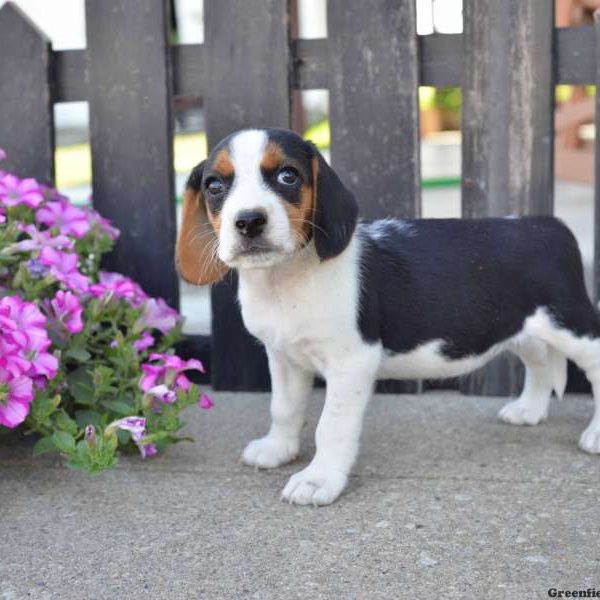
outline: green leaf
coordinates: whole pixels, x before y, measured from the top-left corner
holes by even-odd
[[[86,409],[80,409],[75,411],[75,420],[79,428],[84,428],[88,425],[92,425],[97,428],[101,428],[103,425],[103,416],[99,413],[95,411]]]
[[[102,402],[103,406],[119,415],[124,416],[129,416],[137,412],[136,408],[132,405],[128,403],[121,400],[112,400],[114,401]]]
[[[67,380],[69,391],[77,403],[90,406],[95,405],[95,391],[92,376],[88,371],[86,367],[81,367],[68,375]]]
[[[89,474],[97,474],[117,464],[118,458],[115,454],[115,446],[112,444],[107,444],[99,437],[94,446],[90,446],[83,440],[77,443],[75,452],[70,457],[67,466],[73,469],[86,471]]]
[[[123,446],[128,444],[131,439],[130,433],[127,431],[122,430],[118,429],[116,433],[117,433],[117,437],[119,444]]]
[[[72,453],[75,449],[75,441],[74,437],[70,434],[64,431],[56,431],[52,436],[53,442],[57,448],[61,451],[65,453]]]
[[[90,360],[91,354],[86,350],[82,348],[78,347],[73,347],[66,352],[66,356],[75,360],[80,363],[85,363]]]
[[[49,452],[53,452],[58,451],[51,436],[41,438],[37,441],[33,448],[33,455],[38,456]]]
[[[77,435],[78,428],[77,424],[64,410],[59,412],[56,416],[55,420],[56,426],[60,429],[65,431],[73,435]]]
[[[31,407],[30,419],[41,425],[50,425],[49,418],[55,411],[60,403],[60,396],[55,396],[50,398],[45,394],[40,394],[35,397]]]
[[[197,402],[200,397],[200,392],[196,384],[193,383],[190,388],[187,394],[187,397],[185,402],[185,406],[190,406]]]

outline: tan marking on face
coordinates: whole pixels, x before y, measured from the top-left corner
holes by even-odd
[[[222,224],[221,213],[213,214],[206,202],[206,210],[209,222],[218,237],[220,230]]]
[[[272,142],[270,142],[266,147],[264,151],[262,159],[260,165],[264,170],[270,171],[274,170],[278,167],[283,164],[284,160],[284,154],[280,146]]]
[[[313,190],[311,186],[307,184],[303,184],[300,190],[300,203],[296,205],[288,202],[283,199],[280,200],[283,204],[287,214],[297,247],[302,246],[309,239],[312,227],[313,213]]]
[[[216,156],[213,162],[213,169],[219,173],[223,178],[227,178],[233,176],[234,172],[234,167],[231,155],[228,149],[222,149]]]

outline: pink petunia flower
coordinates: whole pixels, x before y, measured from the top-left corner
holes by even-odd
[[[30,379],[32,379],[33,385],[36,390],[43,391],[47,388],[48,383],[48,379],[44,376],[34,376]]]
[[[157,400],[162,403],[169,404],[173,404],[177,400],[177,396],[176,392],[170,389],[164,384],[161,384],[149,389],[146,394],[148,394]]]
[[[0,149],[0,161],[6,160],[7,156],[7,154],[5,150],[1,148]]]
[[[146,435],[146,419],[143,417],[132,416],[116,420],[109,424],[105,429],[105,433],[110,435],[115,429],[119,429],[129,431],[132,439],[139,449],[142,459],[156,454],[157,450],[155,445],[151,443],[144,443],[144,439]]]
[[[34,394],[32,380],[24,376],[13,377],[5,370],[0,367],[0,425],[10,428],[15,428],[23,422],[29,413]]]
[[[6,219],[4,210],[1,206],[0,209],[0,224],[2,224],[6,222]]]
[[[30,276],[35,279],[36,278],[41,278],[45,277],[49,274],[50,270],[46,265],[42,264],[39,259],[34,258],[27,261],[26,266]]]
[[[29,235],[29,239],[22,240],[11,245],[9,249],[11,253],[20,252],[28,252],[41,250],[46,247],[68,250],[73,249],[74,244],[73,240],[64,235],[53,236],[49,231],[40,231],[32,224],[21,226],[21,231]]]
[[[0,327],[2,328],[5,339],[14,344],[20,347],[24,346],[30,341],[36,341],[36,343],[44,343],[47,339],[47,334],[45,330],[46,318],[34,303],[23,301],[19,296],[6,296],[0,299]]]
[[[146,300],[143,313],[136,323],[135,327],[139,330],[146,328],[155,329],[160,331],[164,334],[168,333],[177,323],[181,319],[181,315],[167,304],[162,298],[150,298]]]
[[[144,374],[141,379],[139,384],[142,391],[147,392],[152,388],[160,384],[164,384],[187,391],[191,388],[191,383],[183,372],[187,370],[196,370],[204,373],[204,368],[201,362],[195,359],[191,359],[186,361],[175,355],[154,353],[148,358],[152,361],[161,361],[163,364],[151,364],[147,363],[140,365]]]
[[[120,231],[112,225],[111,221],[101,216],[98,212],[89,207],[84,209],[87,215],[91,228],[98,227],[98,229],[110,237],[111,240],[115,241],[120,236]]]
[[[45,328],[47,320],[34,303],[23,301],[19,296],[8,296],[0,299],[0,326],[2,333],[0,340],[0,366],[13,376],[26,375],[30,377],[44,377],[50,380],[56,376],[58,368],[58,359],[47,351],[51,343]]]
[[[111,294],[117,297],[126,299],[132,306],[137,307],[148,297],[141,287],[133,280],[119,273],[101,271],[99,274],[99,283],[90,285],[88,292],[96,297],[102,297]]]
[[[214,405],[214,403],[211,397],[206,394],[202,394],[199,401],[198,402],[199,407],[204,410],[207,410],[211,409]]]
[[[23,354],[29,362],[30,366],[27,372],[27,375],[35,378],[44,377],[49,380],[53,379],[56,375],[58,371],[58,359],[52,354],[46,351],[52,342],[48,339],[44,342],[37,340],[32,340],[26,345],[22,349]]]
[[[91,227],[87,214],[84,210],[73,205],[67,199],[60,199],[60,200],[48,202],[36,212],[36,220],[40,223],[44,224],[50,228],[57,228],[61,234],[67,235],[71,235],[77,238],[82,238],[90,231]]]
[[[79,292],[83,292],[87,290],[89,286],[89,279],[78,271],[79,258],[77,254],[73,253],[65,253],[49,247],[42,248],[40,256],[40,262],[50,268],[50,274],[69,288],[74,291]]]
[[[40,186],[36,180],[32,178],[28,178],[21,180],[11,174],[4,174],[0,179],[0,202],[8,207],[20,205],[24,205],[34,209],[38,207],[44,200]]]
[[[144,459],[150,457],[155,456],[158,452],[156,445],[152,443],[148,444],[144,444],[140,446],[139,447],[141,453],[142,459]]]
[[[141,338],[133,342],[133,346],[136,351],[140,353],[149,348],[155,343],[155,339],[149,332],[145,331],[141,334]]]
[[[141,441],[145,435],[146,419],[143,417],[132,416],[119,419],[112,422],[107,426],[105,432],[108,434],[117,429],[129,431],[134,442]]]
[[[26,374],[31,365],[22,353],[21,349],[17,344],[9,342],[7,338],[6,331],[4,331],[0,337],[0,369],[3,369],[13,377],[17,377]]]
[[[82,316],[83,308],[77,296],[68,291],[59,290],[56,294],[55,298],[51,300],[50,304],[52,311],[52,315],[56,321],[61,323],[65,327],[68,332],[72,334],[81,332],[84,327]]]

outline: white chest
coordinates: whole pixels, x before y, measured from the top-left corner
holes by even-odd
[[[270,349],[285,354],[290,360],[304,368],[322,373],[326,370],[329,359],[362,343],[357,327],[356,316],[358,297],[358,282],[353,267],[352,254],[331,260],[330,265],[308,257],[303,261],[240,273],[239,297],[244,322],[247,329]]]

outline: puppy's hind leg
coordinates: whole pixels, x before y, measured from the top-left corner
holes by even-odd
[[[579,445],[581,449],[589,453],[600,454],[600,378],[596,378],[592,383],[592,387],[595,405],[593,418],[588,426],[583,432],[579,441]]]
[[[594,415],[590,423],[581,436],[579,442],[580,448],[586,452],[600,454],[600,322],[594,308],[586,297],[586,302],[581,304],[578,311],[563,314],[559,324],[547,311],[539,311],[531,319],[529,330],[534,331],[550,345],[571,359],[579,368],[583,370],[592,387],[595,405]]]
[[[522,425],[536,425],[547,418],[549,402],[554,388],[559,397],[563,395],[566,382],[566,358],[557,351],[538,338],[526,335],[521,335],[511,344],[510,349],[519,356],[525,366],[525,380],[523,389],[519,398],[506,404],[499,412],[498,417],[508,423]]]

